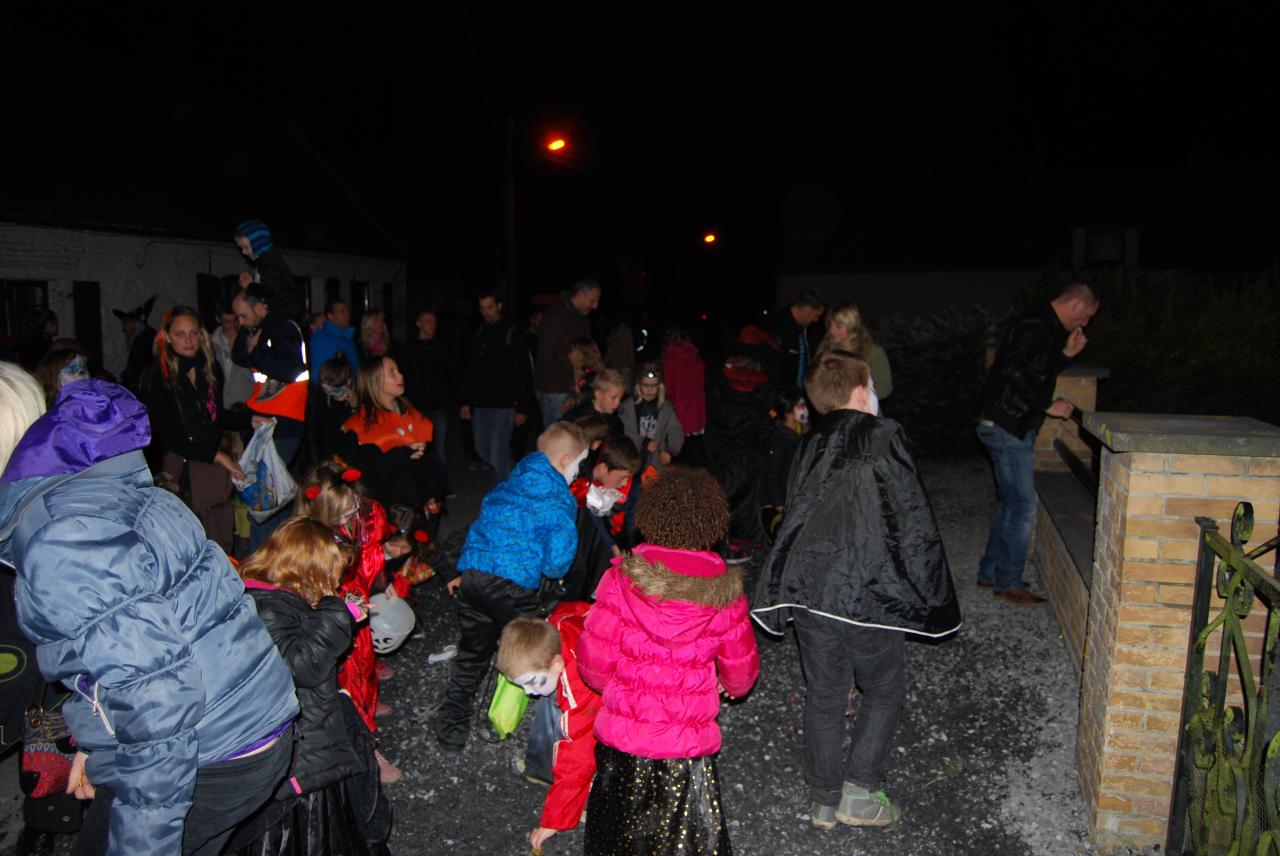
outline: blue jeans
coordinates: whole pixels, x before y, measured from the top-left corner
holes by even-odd
[[[561,418],[561,408],[569,396],[568,393],[553,393],[537,391],[536,398],[543,421],[544,428]]]
[[[905,698],[905,656],[903,632],[855,625],[797,609],[792,612],[806,683],[806,695],[803,721],[805,742],[805,776],[813,802],[834,807],[839,802],[844,780],[874,791],[882,788],[893,739]],[[855,685],[862,695],[847,759],[842,757],[849,690]]]
[[[511,470],[511,440],[514,427],[515,408],[508,408],[475,407],[472,411],[472,426],[477,454],[494,469],[497,482],[503,481],[509,477]]]
[[[1024,587],[1023,575],[1036,509],[1034,478],[1034,447],[1036,432],[1031,430],[1023,439],[1018,439],[997,425],[980,424],[977,429],[978,437],[987,449],[992,460],[998,495],[998,503],[989,534],[985,552],[978,569],[978,580],[993,583],[996,592],[1012,591]]]
[[[434,454],[442,467],[447,467],[446,450],[446,445],[450,414],[447,408],[425,410],[424,414],[433,422],[433,438],[431,443],[430,452]]]

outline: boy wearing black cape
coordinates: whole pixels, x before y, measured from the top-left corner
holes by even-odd
[[[893,736],[905,697],[904,633],[939,639],[959,629],[960,614],[941,539],[903,428],[895,422],[878,417],[878,403],[867,363],[843,351],[824,354],[805,378],[806,393],[822,417],[804,438],[789,472],[785,516],[758,583],[752,616],[770,633],[782,635],[788,617],[794,620],[807,686],[804,720],[806,780],[812,801],[811,822],[827,830],[839,822],[856,826],[886,826],[896,823],[900,813],[882,791]],[[845,709],[851,685],[863,694],[848,758],[842,761]]]

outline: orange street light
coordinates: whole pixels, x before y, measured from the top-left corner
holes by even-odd
[[[549,151],[556,152],[563,150],[567,145],[566,141],[562,138],[557,138],[547,143],[547,148]]]
[[[716,242],[717,238],[716,234],[712,233],[708,233],[704,235],[703,239],[706,244],[712,244]]]

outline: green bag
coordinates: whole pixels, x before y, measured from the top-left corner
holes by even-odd
[[[497,677],[493,697],[488,710],[489,720],[500,739],[506,739],[518,726],[528,705],[528,696],[522,688],[508,680],[505,676],[499,673]]]

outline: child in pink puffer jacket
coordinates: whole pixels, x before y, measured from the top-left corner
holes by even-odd
[[[705,471],[671,467],[651,483],[637,504],[636,523],[647,542],[616,562],[603,576],[577,648],[579,672],[584,682],[601,692],[604,702],[595,724],[597,770],[588,802],[585,847],[586,854],[638,853],[731,854],[721,802],[715,756],[722,743],[717,721],[720,691],[734,698],[749,691],[759,673],[759,658],[739,569],[730,567],[710,548],[725,537],[730,511],[723,491]]]

